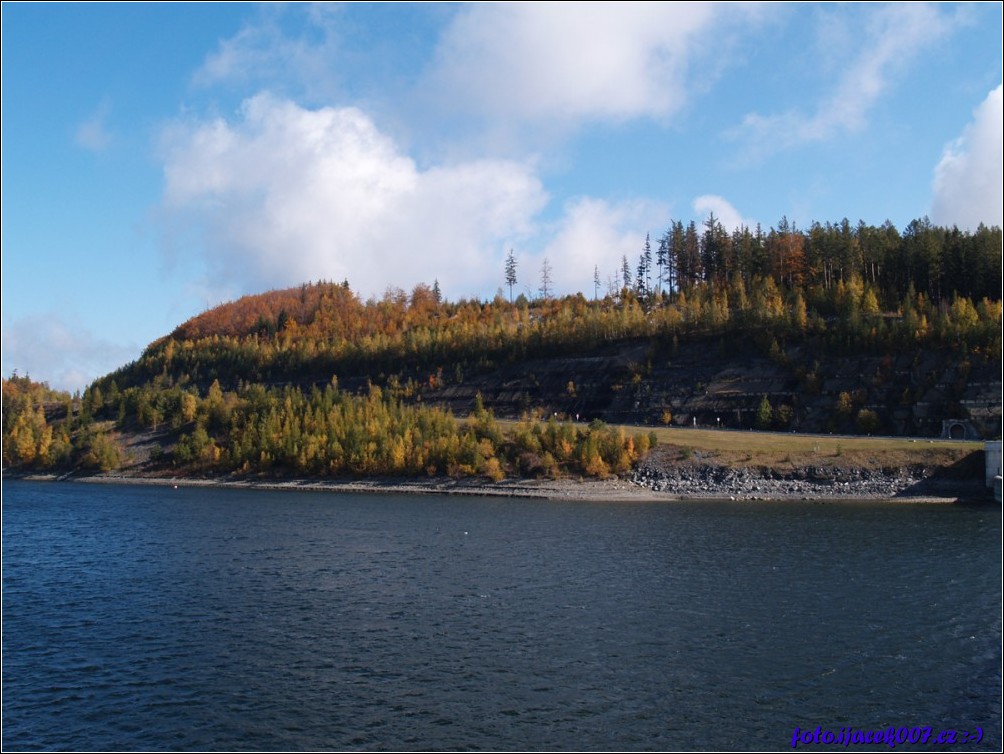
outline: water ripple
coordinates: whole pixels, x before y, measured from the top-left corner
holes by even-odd
[[[1000,510],[908,505],[597,504],[116,487],[11,482],[3,487],[3,747],[27,750],[359,749],[370,750],[557,750],[774,749],[789,745],[793,727],[983,726],[983,750],[1001,745]]]

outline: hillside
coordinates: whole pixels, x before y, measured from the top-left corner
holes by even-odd
[[[897,311],[851,312],[850,318],[809,309],[798,318],[797,292],[784,299],[777,289],[760,281],[747,296],[754,301],[746,310],[715,310],[718,293],[710,289],[644,303],[627,290],[620,297],[588,302],[581,296],[540,302],[437,302],[426,286],[363,303],[342,285],[315,285],[247,297],[198,316],[155,344],[135,363],[95,383],[94,390],[117,401],[126,391],[181,389],[204,395],[215,381],[225,393],[250,385],[307,390],[332,384],[357,395],[376,385],[407,402],[447,407],[459,416],[470,412],[477,394],[498,417],[516,418],[528,413],[619,423],[899,435],[940,436],[946,428],[971,439],[1000,435],[1000,304],[985,300],[975,307],[960,297],[939,305],[903,303]]]
[[[670,347],[629,339],[584,355],[533,359],[509,365],[424,392],[424,398],[463,414],[477,393],[500,416],[514,417],[534,406],[568,418],[601,419],[609,423],[784,430],[815,433],[880,434],[938,437],[946,426],[965,438],[990,437],[1000,434],[1001,375],[999,365],[960,360],[948,349],[926,349],[893,355],[861,354],[845,357],[828,355],[817,340],[802,341],[770,355],[740,336],[685,339]],[[769,409],[763,416],[765,398]]]
[[[647,243],[633,282],[625,262],[624,287],[589,300],[584,296],[444,301],[437,285],[388,290],[382,298],[362,301],[346,283],[315,283],[248,296],[201,313],[149,346],[138,360],[94,382],[79,400],[52,400],[43,408],[20,388],[17,411],[8,412],[6,396],[20,386],[5,380],[4,459],[7,468],[114,468],[128,461],[124,448],[137,436],[149,436],[149,470],[311,476],[429,475],[540,476],[626,474],[658,440],[652,428],[675,427],[878,435],[1000,437],[1001,427],[1001,306],[999,289],[966,277],[948,254],[959,254],[980,270],[1000,272],[999,228],[966,235],[920,225],[901,238],[888,228],[816,226],[808,233],[771,231],[766,237],[723,235],[720,225],[709,224],[703,237],[675,223],[663,238],[653,264]],[[520,422],[502,427],[499,417]]]

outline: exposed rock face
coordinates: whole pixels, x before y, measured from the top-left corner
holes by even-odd
[[[752,345],[711,339],[654,347],[648,342],[622,343],[588,357],[560,356],[485,369],[423,394],[426,401],[447,404],[460,415],[469,411],[479,391],[486,405],[502,417],[516,417],[533,407],[586,421],[598,418],[610,423],[698,426],[744,429],[757,427],[760,404],[766,396],[774,413],[770,428],[803,432],[940,436],[943,419],[967,419],[983,437],[999,436],[1001,429],[1001,377],[999,365],[960,365],[952,354],[931,352],[902,356],[833,356],[822,347],[798,346],[769,358]]]

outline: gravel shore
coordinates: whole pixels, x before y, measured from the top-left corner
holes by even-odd
[[[549,480],[507,479],[497,483],[482,479],[424,478],[420,479],[378,478],[351,480],[325,480],[229,477],[173,477],[136,474],[52,475],[10,475],[5,470],[4,477],[43,481],[72,481],[88,483],[136,484],[174,487],[204,487],[358,493],[463,495],[599,502],[664,502],[686,500],[718,500],[843,501],[884,500],[949,503],[982,499],[988,495],[980,483],[968,481],[940,481],[927,478],[915,471],[900,469],[879,472],[859,469],[799,469],[787,475],[771,470],[695,465],[660,468],[642,463],[629,479],[567,479]]]

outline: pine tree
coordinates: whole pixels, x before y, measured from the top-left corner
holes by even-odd
[[[635,285],[636,293],[639,299],[644,300],[647,296],[646,279],[648,275],[648,267],[646,261],[645,253],[641,253],[639,257],[638,265],[635,278]]]
[[[667,231],[660,239],[656,254],[656,265],[657,269],[656,282],[656,286],[659,293],[661,293],[663,284],[666,280],[668,273],[669,249],[669,232]]]
[[[505,281],[509,288],[510,300],[511,304],[513,300],[513,288],[517,282],[517,265],[512,248],[509,250],[505,265]]]
[[[643,257],[645,268],[645,285],[646,295],[652,291],[651,276],[653,261],[650,238],[650,234],[647,233],[643,250]]]
[[[701,238],[701,257],[705,280],[709,282],[716,278],[720,270],[722,254],[720,244],[719,223],[713,212],[710,212],[704,224],[704,232]]]

